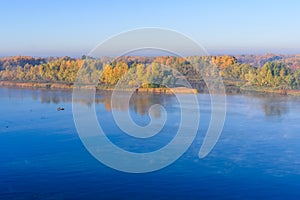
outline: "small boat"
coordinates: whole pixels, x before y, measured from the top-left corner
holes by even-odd
[[[65,109],[62,107],[58,107],[57,110],[60,111]]]

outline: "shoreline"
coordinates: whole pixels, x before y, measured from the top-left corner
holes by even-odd
[[[4,81],[0,81],[0,87],[26,88],[37,89],[46,89],[55,90],[59,89],[66,90],[73,90],[74,85],[69,83],[62,83],[40,82],[24,82]],[[173,94],[173,91],[180,94],[198,94],[203,93],[196,90],[198,89],[193,89],[181,87],[176,87],[178,88],[139,88],[135,91],[138,92],[144,93],[167,94]],[[238,89],[240,94],[248,92],[261,93],[270,94],[274,94],[290,96],[300,96],[300,90],[294,90],[290,89],[286,90],[276,90],[268,88],[248,88],[246,89],[242,87],[237,87]],[[104,87],[99,88],[98,86],[97,91],[110,91],[114,90],[114,88]],[[81,88],[89,89],[93,89],[93,86],[86,85],[88,86],[84,86]],[[129,91],[127,90],[121,90],[124,91]]]
[[[22,82],[4,81],[0,81],[0,87],[8,87],[21,88],[42,89],[50,89],[50,90],[54,89],[54,90],[58,89],[69,90],[73,90],[74,86],[73,84],[63,83],[53,83],[47,82],[49,83],[39,82],[41,83],[35,82]],[[172,94],[175,92],[181,94],[196,94],[199,92],[195,89],[193,89],[181,87],[178,87],[174,88],[140,88],[136,89],[136,92],[146,93],[167,94]],[[107,87],[105,88],[99,87],[97,87],[96,90],[99,91],[112,91],[115,89]],[[88,85],[80,87],[86,89],[94,89],[94,86]],[[130,91],[125,89],[123,90],[119,90],[122,91]]]

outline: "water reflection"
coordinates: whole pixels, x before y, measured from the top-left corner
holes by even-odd
[[[163,106],[171,105],[175,103],[176,103],[176,99],[174,95],[161,95],[157,94],[135,93],[132,96],[130,100],[129,105],[127,105],[126,99],[119,99],[119,102],[117,106],[113,107],[112,108],[111,99],[111,93],[107,93],[95,99],[97,104],[102,103],[104,104],[106,111],[110,111],[113,109],[120,111],[126,111],[129,109],[142,116],[144,115],[148,115],[149,108],[153,105],[155,104],[159,104]],[[155,109],[154,111],[153,109],[153,116],[157,118],[161,116],[161,111],[160,113],[159,109]]]
[[[289,112],[289,108],[287,104],[288,103],[277,101],[271,100],[267,100],[263,102],[262,107],[265,114],[265,116],[281,116],[287,114]]]
[[[289,113],[290,111],[290,106],[292,105],[288,104],[295,101],[297,101],[298,97],[293,97],[275,94],[248,92],[250,93],[246,93],[243,95],[252,101],[250,102],[245,102],[245,104],[250,104],[258,106],[262,111],[266,117],[276,116],[279,117],[283,116]]]
[[[111,112],[112,109],[115,109],[119,111],[126,111],[129,109],[137,114],[142,116],[147,115],[150,107],[155,104],[159,104],[163,106],[172,106],[177,103],[176,97],[173,95],[149,94],[143,93],[134,93],[128,106],[124,99],[120,99],[121,102],[116,106],[112,107],[111,101],[111,97],[112,93],[102,91],[96,94],[95,103],[98,104],[103,105],[106,111]],[[68,103],[72,102],[72,91],[64,90],[57,90],[37,89],[33,90],[27,89],[5,88],[1,88],[1,96],[3,97],[24,99],[31,95],[31,98],[42,103],[51,104],[59,104]],[[244,94],[244,97],[255,100],[255,101],[261,109],[266,117],[271,116],[282,116],[288,114],[290,110],[289,100],[294,100],[290,97],[277,95],[268,94],[264,94],[252,93],[250,94]],[[79,99],[80,103],[86,104],[87,106],[91,106],[93,103],[92,99],[87,96],[83,96],[82,99]],[[154,116],[158,117],[162,116],[159,109],[155,111]],[[248,100],[247,102],[240,102],[243,104],[249,104]]]
[[[129,109],[142,116],[147,115],[150,107],[155,104],[159,104],[163,106],[172,105],[176,104],[177,101],[175,96],[170,94],[166,95],[155,94],[139,93],[133,93],[128,106],[125,99],[119,99],[120,103],[112,107],[111,100],[112,93],[110,92],[100,91],[102,92],[97,93],[95,97],[95,104],[103,104],[106,111],[111,112],[112,108],[119,111],[126,111]],[[41,103],[53,104],[70,103],[72,100],[72,95],[70,91],[64,91],[56,90],[58,91],[50,90],[27,90],[27,92],[30,91],[33,100],[40,100]],[[87,95],[83,95],[81,99],[77,100],[81,103],[85,104],[90,107],[93,103],[93,99]],[[158,108],[153,111],[153,116],[157,118],[161,117],[161,112]],[[16,94],[18,97],[18,91],[21,96],[24,91],[18,90]]]

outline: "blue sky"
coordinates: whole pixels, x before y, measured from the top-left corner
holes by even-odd
[[[300,1],[294,0],[277,1],[261,0],[243,1],[239,0],[181,1],[172,0],[126,1],[61,1],[57,0],[45,1],[25,1],[8,0],[0,2],[0,24],[1,28],[0,47],[0,56],[17,55],[48,56],[79,56],[87,53],[99,43],[111,36],[127,30],[143,27],[158,27],[172,29],[183,33],[192,38],[206,48],[210,54],[235,54],[250,53],[254,54],[271,53],[300,53]]]

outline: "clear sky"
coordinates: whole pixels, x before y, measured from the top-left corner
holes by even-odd
[[[0,40],[0,56],[17,55],[48,56],[79,56],[87,53],[100,42],[111,36],[127,30],[143,27],[158,27],[172,29],[183,33],[192,38],[203,46],[212,54],[232,54],[251,53],[255,54],[270,53],[300,53],[300,0],[284,0],[279,1],[273,0],[204,0],[193,1],[159,0],[119,1],[111,0],[103,1],[50,0],[52,1],[32,0],[2,0],[0,4],[1,35]]]

